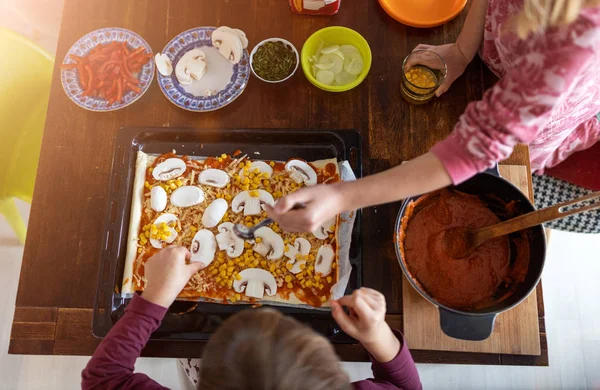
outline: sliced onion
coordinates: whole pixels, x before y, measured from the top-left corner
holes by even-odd
[[[336,84],[341,86],[346,85],[352,82],[356,79],[357,75],[352,75],[346,72],[346,71],[342,71],[336,74],[335,75],[335,80]]]
[[[344,45],[340,46],[340,52],[341,52],[345,55],[350,55],[348,54],[355,53],[360,54],[360,52],[355,46],[351,45]]]
[[[339,57],[340,57],[343,61],[345,58],[344,54],[340,51],[339,50],[331,54],[336,55]]]
[[[352,75],[356,75],[360,74],[363,68],[363,63],[362,56],[358,53],[353,53],[348,57],[344,63],[343,67],[346,72]]]
[[[317,68],[323,70],[327,70],[331,69],[334,65],[333,63],[321,64],[323,63],[318,63],[314,65]]]
[[[326,85],[337,85],[342,86],[353,82],[362,71],[364,66],[363,59],[359,49],[352,45],[332,45],[324,47],[326,42],[321,41],[315,53],[310,59],[312,74],[318,81]]]
[[[317,81],[326,85],[331,85],[334,81],[335,76],[333,72],[330,70],[318,70],[316,74],[316,77]]]
[[[338,73],[342,70],[344,62],[340,57],[332,53],[333,54],[326,54],[321,56],[319,60],[319,64],[327,65],[332,63],[332,67],[330,69],[334,74]]]
[[[325,47],[320,50],[321,54],[331,54],[339,50],[339,45],[330,45],[332,46]]]

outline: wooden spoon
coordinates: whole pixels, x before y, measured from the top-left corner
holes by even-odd
[[[475,249],[483,243],[491,239],[503,236],[547,222],[583,212],[600,208],[600,192],[595,192],[579,198],[525,214],[494,225],[477,229],[472,229],[461,227],[451,228],[443,232],[442,245],[444,252],[454,259],[460,259],[465,257],[472,253]],[[574,206],[567,209],[567,206]],[[585,205],[581,203],[589,202]]]

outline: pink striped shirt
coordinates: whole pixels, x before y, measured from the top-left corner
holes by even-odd
[[[482,100],[470,103],[450,136],[433,147],[431,151],[441,160],[455,184],[463,181],[508,157],[517,143],[529,144],[532,170],[542,174],[544,169],[557,165],[572,154],[590,147],[600,140],[600,123],[595,116],[600,110],[600,6],[583,9],[577,20],[570,25],[550,28],[544,33],[532,34],[526,39],[522,40],[506,28],[512,17],[520,12],[523,6],[523,0],[490,0],[486,18],[483,44],[479,54],[491,70],[502,79],[485,92]]]

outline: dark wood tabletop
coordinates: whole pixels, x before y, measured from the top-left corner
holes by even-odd
[[[469,102],[481,98],[483,91],[497,81],[479,59],[475,59],[444,96],[422,106],[409,105],[400,95],[400,65],[403,58],[419,43],[440,44],[453,42],[460,32],[467,10],[446,25],[429,29],[418,29],[405,26],[390,18],[375,1],[344,1],[338,15],[330,17],[312,17],[292,14],[285,0],[250,1],[246,0],[65,0],[64,9],[45,129],[21,272],[9,350],[13,354],[91,355],[99,342],[91,333],[92,310],[98,270],[102,226],[107,216],[106,201],[115,135],[121,127],[266,128],[357,129],[363,137],[363,166],[365,175],[378,172],[420,155],[448,135]],[[268,84],[252,77],[246,90],[237,100],[221,110],[199,114],[177,108],[165,98],[155,82],[139,101],[124,109],[107,113],[88,112],[73,104],[62,90],[59,66],[70,46],[85,33],[104,27],[122,27],[138,32],[157,53],[178,33],[195,26],[234,26],[246,32],[252,46],[264,38],[277,37],[288,39],[300,50],[304,41],[316,30],[331,25],[347,26],[361,33],[371,45],[373,64],[367,79],[354,90],[338,94],[321,91],[309,83],[300,70],[286,83]],[[393,327],[402,329],[402,280],[392,241],[394,224],[400,203],[364,209],[364,285],[382,291],[388,299],[388,319]],[[412,351],[416,361],[436,363],[548,365],[541,286],[538,290],[542,356],[526,356],[426,351]],[[144,356],[199,357],[204,343],[184,341],[151,341],[143,352]],[[360,345],[336,345],[341,358],[348,361],[366,361],[368,357]],[[520,145],[506,163],[529,166],[528,149]]]

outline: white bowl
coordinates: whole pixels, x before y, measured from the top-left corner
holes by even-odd
[[[265,82],[270,83],[279,83],[287,80],[293,76],[298,68],[300,60],[298,51],[292,43],[284,39],[280,38],[268,38],[258,43],[253,49],[250,55],[250,65],[252,73],[259,79]],[[258,48],[266,42],[281,42],[291,47],[296,57],[296,65],[293,71],[285,78],[280,80],[274,81],[267,80],[257,75],[253,68],[252,64],[253,62],[253,58]]]

